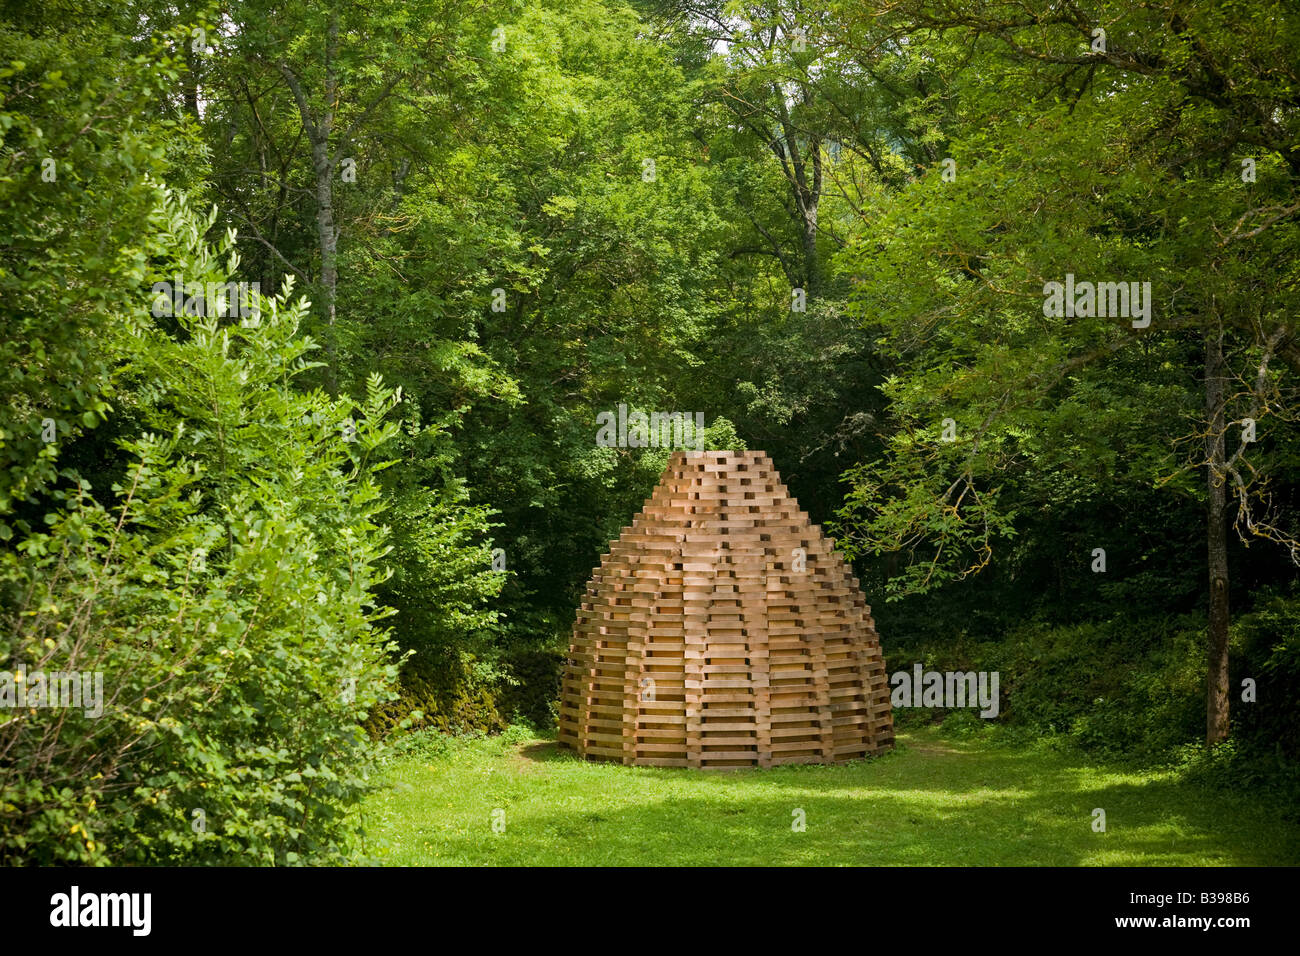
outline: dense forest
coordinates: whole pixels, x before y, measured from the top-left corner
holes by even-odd
[[[549,731],[575,612],[593,567],[650,494],[674,447],[765,450],[806,512],[854,562],[890,664],[999,671],[1004,725],[1132,762],[1175,765],[1215,786],[1300,795],[1300,262],[1300,14],[1290,2],[914,0],[384,0],[312,3],[44,0],[6,5],[0,24],[0,582],[0,862],[329,864],[357,853],[358,814],[385,748],[415,728],[494,733],[520,720]],[[49,708],[25,673],[102,674],[93,708]]]

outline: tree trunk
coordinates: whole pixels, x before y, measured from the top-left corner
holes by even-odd
[[[297,74],[283,60],[277,65],[295,99],[305,133],[311,145],[317,209],[316,217],[321,259],[321,284],[324,297],[323,308],[326,324],[323,345],[326,353],[325,378],[327,392],[333,397],[337,395],[337,369],[335,336],[338,232],[334,219],[332,200],[332,180],[337,158],[330,153],[330,143],[333,130],[338,87],[337,56],[339,27],[337,13],[332,13],[324,51],[325,71],[324,105],[318,115],[313,111]]]
[[[774,88],[781,126],[781,137],[771,144],[790,183],[800,233],[804,288],[807,301],[812,302],[820,297],[823,285],[823,274],[817,251],[818,223],[818,212],[823,183],[822,143],[821,136],[809,135],[805,144],[801,146],[798,133],[791,120],[782,89],[778,86]],[[804,102],[811,102],[811,92],[804,90]]]
[[[1206,438],[1207,464],[1207,545],[1209,592],[1206,745],[1211,746],[1226,739],[1229,731],[1229,696],[1228,645],[1229,609],[1226,514],[1225,391],[1222,329],[1217,324],[1206,332],[1206,403],[1208,430]]]
[[[186,63],[187,69],[183,84],[183,98],[185,110],[197,123],[202,122],[198,103],[199,97],[199,78],[200,58],[193,50],[189,38],[182,41],[183,53]]]
[[[324,294],[324,308],[327,325],[324,344],[327,366],[325,370],[327,390],[332,396],[337,394],[336,356],[335,339],[337,269],[337,245],[338,233],[335,225],[332,203],[332,178],[334,166],[328,155],[328,139],[312,143],[313,163],[316,177],[317,225],[321,256],[321,282]]]
[[[797,210],[800,216],[801,241],[805,284],[808,301],[820,299],[823,285],[822,269],[817,250],[819,204],[822,187],[821,141],[819,137],[810,137],[802,156],[795,140],[791,138],[790,151],[795,172],[794,195]],[[811,182],[808,176],[808,164],[812,167]]]
[[[802,219],[802,249],[805,268],[807,300],[814,301],[820,297],[823,284],[821,268],[817,248],[818,226],[818,207],[815,199],[801,209]]]

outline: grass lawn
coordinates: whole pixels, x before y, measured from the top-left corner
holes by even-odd
[[[932,727],[901,733],[896,751],[881,758],[842,765],[725,772],[638,768],[582,761],[517,728],[502,737],[476,740],[437,738],[423,751],[401,757],[388,767],[388,788],[366,803],[367,850],[391,865],[1291,865],[1300,863],[1300,828],[1257,800],[1181,784],[1171,772],[1139,772],[1097,765],[1045,745],[1011,745],[992,738],[951,739]],[[1106,812],[1106,833],[1092,831],[1094,807]],[[792,831],[796,808],[806,815],[806,832]],[[504,810],[504,832],[493,832],[493,813]]]

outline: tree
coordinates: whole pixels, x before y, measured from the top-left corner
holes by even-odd
[[[959,37],[966,59],[948,69],[964,93],[952,149],[962,173],[954,189],[931,173],[912,186],[898,216],[867,233],[854,255],[863,277],[859,314],[883,314],[891,343],[911,356],[923,347],[925,364],[888,384],[906,428],[893,436],[889,464],[857,470],[845,518],[864,549],[881,552],[936,543],[931,560],[913,566],[906,580],[921,587],[986,566],[997,536],[1012,533],[1014,517],[996,499],[1008,468],[1060,466],[1058,438],[1042,431],[1053,406],[1086,389],[1121,386],[1134,417],[1147,410],[1152,427],[1136,474],[1174,488],[1190,466],[1204,468],[1208,589],[1207,744],[1228,734],[1228,630],[1227,489],[1233,488],[1238,531],[1281,542],[1296,561],[1295,533],[1268,511],[1268,478],[1287,466],[1274,445],[1229,438],[1230,430],[1267,419],[1279,440],[1288,434],[1296,397],[1277,363],[1295,360],[1294,265],[1283,250],[1294,246],[1297,211],[1297,61],[1290,40],[1298,24],[1282,4],[1252,8],[1248,25],[1227,23],[1227,12],[1170,2],[1134,9],[1110,3],[1071,5],[1035,13],[1015,4],[914,2],[887,11],[899,36],[926,43],[933,36]],[[1048,312],[1034,316],[1047,284],[1076,276],[1141,278],[1152,287],[1150,332],[1139,318]],[[1142,375],[1154,386],[1184,362],[1193,341],[1200,347],[1182,396],[1162,387],[1150,407],[1112,362],[1137,349]],[[1194,387],[1203,394],[1188,438],[1203,443],[1189,461],[1177,421],[1186,415]],[[948,407],[959,441],[938,445],[937,406]],[[1044,222],[1035,213],[1050,194],[1053,216]],[[879,24],[867,13],[859,28],[877,30]]]
[[[311,205],[327,364],[326,388],[337,394],[339,377],[338,306],[339,242],[346,220],[337,210],[337,183],[354,183],[374,174],[362,165],[365,146],[383,141],[375,130],[398,127],[403,104],[419,106],[442,34],[437,18],[444,14],[437,3],[370,5],[364,8],[347,3],[297,8],[255,2],[232,4],[211,55],[218,60],[209,70],[211,103],[203,119],[228,148],[236,137],[241,141],[231,157],[243,165],[218,179],[235,221],[277,261],[302,279],[308,272],[292,260],[293,245],[283,250],[278,235],[281,215],[293,208],[303,188],[295,181],[304,159]],[[261,228],[269,213],[271,238]],[[292,110],[293,122],[286,121],[286,105]]]

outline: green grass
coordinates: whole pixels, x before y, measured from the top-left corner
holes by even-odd
[[[1300,863],[1300,826],[1279,819],[1277,808],[1244,796],[1180,784],[1173,772],[1117,770],[1044,745],[1012,745],[987,736],[955,740],[930,727],[902,733],[896,751],[881,758],[828,767],[797,767],[729,772],[634,768],[582,761],[517,728],[499,738],[436,740],[425,751],[398,758],[388,769],[390,788],[373,796],[365,807],[368,850],[383,863],[402,865],[1271,865]],[[1106,833],[1092,831],[1094,807],[1106,811]],[[806,833],[791,830],[796,808],[806,814]],[[493,810],[504,810],[504,833],[493,833]]]

